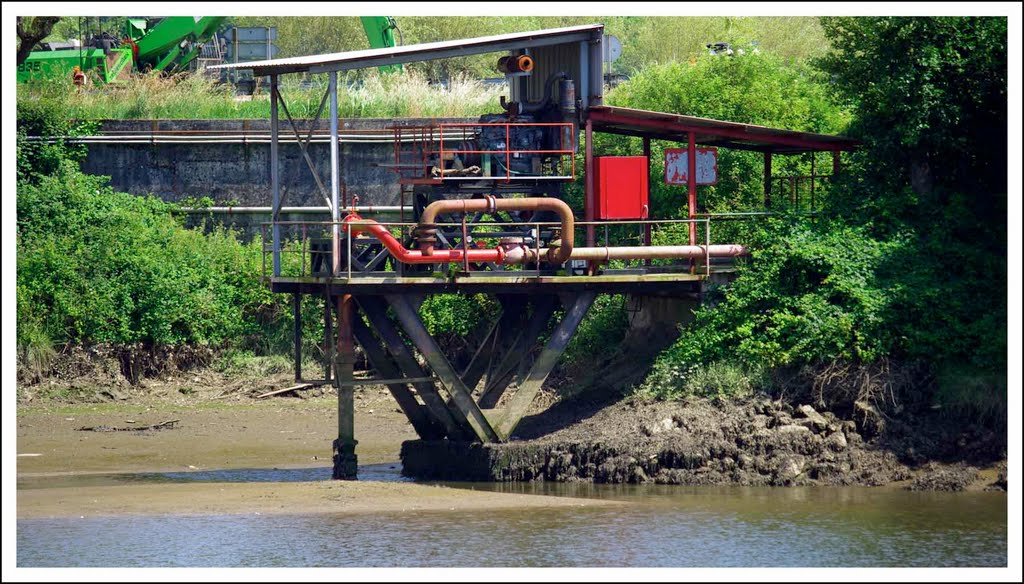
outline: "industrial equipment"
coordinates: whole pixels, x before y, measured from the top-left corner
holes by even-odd
[[[75,66],[101,83],[112,83],[124,79],[127,74],[133,71],[145,72],[156,71],[171,73],[180,71],[199,55],[203,44],[209,40],[225,17],[127,18],[122,36],[118,38],[106,31],[94,33],[85,43],[71,48],[66,42],[46,46],[45,50],[33,51],[25,62],[17,67],[17,81],[43,80],[71,76]]]

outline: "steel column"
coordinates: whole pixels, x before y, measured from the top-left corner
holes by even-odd
[[[339,162],[338,123],[337,83],[337,72],[333,71],[329,73],[330,113],[330,121],[331,177],[332,235],[332,275],[337,278],[341,271],[340,258],[340,212],[339,201],[340,195]]]
[[[696,156],[695,133],[691,131],[688,134],[688,146],[687,155],[688,175],[687,179],[688,195],[688,217],[691,221],[689,224],[689,245],[696,245],[696,223],[692,221],[696,219],[697,207],[696,174]]]
[[[272,198],[272,257],[273,275],[279,278],[281,274],[281,260],[280,255],[281,251],[280,218],[281,198],[279,172],[279,127],[278,110],[279,88],[277,75],[271,75],[270,106],[271,141],[270,148],[270,171]]]
[[[537,393],[558,361],[596,297],[596,292],[589,291],[579,294],[567,309],[563,318],[553,331],[550,339],[537,358],[525,379],[520,383],[516,394],[512,397],[508,407],[497,425],[498,432],[503,440],[507,440],[526,413]]]
[[[407,335],[423,356],[451,396],[453,403],[464,416],[480,442],[499,442],[499,437],[489,421],[477,405],[439,347],[426,329],[422,321],[405,296],[399,295],[386,295],[386,299],[395,312]]]
[[[772,154],[769,150],[764,153],[764,182],[763,186],[764,198],[764,206],[766,209],[770,208],[771,204],[772,162]]]
[[[643,154],[646,159],[646,170],[648,179],[647,184],[647,191],[646,196],[648,207],[647,216],[642,219],[650,219],[651,191],[651,141],[649,137],[643,137]],[[643,245],[647,246],[651,246],[651,223],[645,223],[643,229]],[[644,261],[645,266],[651,266],[651,260]]]
[[[403,412],[407,417],[420,438],[427,440],[443,439],[446,433],[443,425],[432,417],[429,410],[417,402],[407,383],[387,383],[387,387]],[[369,361],[383,378],[396,379],[404,377],[398,368],[388,356],[367,325],[357,316],[352,322],[355,339],[363,349]]]
[[[593,143],[592,123],[588,115],[585,125],[585,179],[584,218],[587,223],[586,230],[586,241],[587,247],[593,247],[595,243],[595,226],[591,224],[594,220],[596,210],[594,176]],[[596,262],[590,262],[588,266],[588,272],[592,275],[596,267]]]
[[[353,334],[354,302],[351,294],[342,294],[337,301],[337,316],[338,324],[337,347],[335,362],[335,384],[338,396],[338,437],[334,445],[334,458],[333,479],[354,480],[357,475],[357,457],[355,453],[356,441],[354,433],[354,389],[353,385],[355,356]]]
[[[358,300],[360,306],[388,351],[394,358],[403,375],[410,378],[427,376],[387,315],[386,306],[378,297],[360,296]],[[450,440],[471,439],[475,434],[457,411],[452,412],[431,382],[415,382],[411,385],[416,389],[426,406],[433,415],[444,427]]]
[[[841,171],[841,153],[838,149],[832,152],[833,156],[833,178],[839,175]]]

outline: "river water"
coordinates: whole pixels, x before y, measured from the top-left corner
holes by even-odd
[[[17,525],[17,566],[363,566],[599,566],[690,567],[747,566],[956,566],[991,567],[1007,565],[1007,498],[1005,492],[937,493],[874,488],[792,488],[694,487],[641,485],[445,483],[467,489],[612,499],[630,502],[623,506],[463,512],[384,513],[360,515],[277,515],[131,516],[18,520]],[[66,478],[67,483],[114,484],[143,481],[303,481],[329,478],[330,468],[283,470],[238,470],[197,473],[154,473]],[[361,480],[402,480],[395,465],[372,465],[359,468]],[[60,486],[50,478],[45,486]]]

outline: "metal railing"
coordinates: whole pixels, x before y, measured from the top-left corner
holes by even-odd
[[[569,122],[548,123],[536,122],[463,122],[424,126],[394,127],[394,163],[387,165],[380,165],[398,173],[400,182],[408,184],[437,184],[444,181],[461,180],[511,182],[517,179],[571,181],[576,177],[576,150],[574,125]],[[558,148],[515,149],[511,146],[516,132],[532,128],[557,128],[559,139]],[[557,159],[558,174],[545,174],[542,169],[529,173],[513,170],[513,160],[522,156]],[[485,148],[479,147],[451,148],[451,143],[472,144],[480,142],[483,134],[488,131],[501,135],[504,129],[504,148]],[[458,155],[480,156],[481,162],[480,169],[468,174],[464,169],[447,168],[446,162]],[[491,173],[491,161],[505,172]],[[568,175],[564,170],[568,165]]]
[[[270,278],[274,251],[269,236],[274,226],[279,228],[282,239],[280,250],[280,272],[272,276],[286,278],[351,279],[390,276],[415,276],[434,277],[451,274],[453,265],[460,275],[496,275],[536,277],[559,274],[585,277],[586,260],[570,260],[563,266],[546,266],[544,261],[520,265],[469,261],[469,250],[494,248],[505,238],[516,237],[538,257],[560,233],[561,223],[540,221],[508,222],[467,222],[464,216],[461,222],[438,223],[438,249],[462,250],[462,259],[432,265],[432,269],[400,263],[376,237],[356,234],[343,222],[321,221],[282,221],[261,223],[263,277]],[[732,267],[727,258],[711,258],[712,216],[692,219],[575,222],[574,233],[577,247],[584,247],[586,228],[591,225],[599,235],[595,240],[595,247],[610,247],[660,245],[689,245],[689,224],[703,225],[704,257],[699,261],[688,259],[613,259],[608,262],[602,273],[702,273],[709,276],[715,268],[716,260],[722,260],[718,266]],[[381,221],[376,223],[384,227],[410,250],[416,248],[413,232],[419,223],[396,221]],[[333,270],[335,248],[342,255],[338,271]]]

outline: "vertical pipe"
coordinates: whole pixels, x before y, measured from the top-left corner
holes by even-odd
[[[696,159],[695,132],[688,132],[688,175],[687,179],[688,191],[688,216],[691,221],[689,224],[689,245],[696,245],[696,223],[692,221],[696,218],[697,208],[696,175]]]
[[[330,114],[330,126],[331,174],[332,228],[332,275],[336,277],[340,271],[340,213],[339,200],[340,196],[339,173],[338,111],[337,94],[337,72],[332,70],[329,74]]]
[[[771,206],[772,164],[772,155],[771,151],[766,151],[764,154],[764,206],[767,210]]]
[[[278,108],[278,75],[271,75],[271,109],[270,113],[271,121],[270,167],[272,198],[272,255],[273,277],[281,277],[281,260],[280,256],[281,244],[279,217],[281,205],[281,198],[279,176],[279,131]]]
[[[297,293],[292,293],[293,315],[293,332],[294,354],[294,377],[296,382],[300,382],[302,378],[301,362],[302,360],[302,330],[301,307],[301,295]]]
[[[338,415],[338,437],[335,443],[333,478],[343,480],[355,480],[357,473],[357,457],[355,453],[356,442],[354,434],[354,388],[352,384],[354,377],[354,365],[355,359],[352,322],[354,304],[352,294],[342,294],[337,301],[337,310],[338,330],[335,363],[335,383],[338,395],[337,411]]]
[[[648,210],[651,203],[650,199],[651,187],[651,142],[649,137],[643,137],[643,154],[646,159],[647,185],[647,191],[646,195]],[[643,227],[643,245],[647,246],[651,246],[651,223],[645,223]],[[644,263],[645,266],[651,266],[651,260],[647,259]],[[648,211],[648,216],[642,219],[650,219]]]

